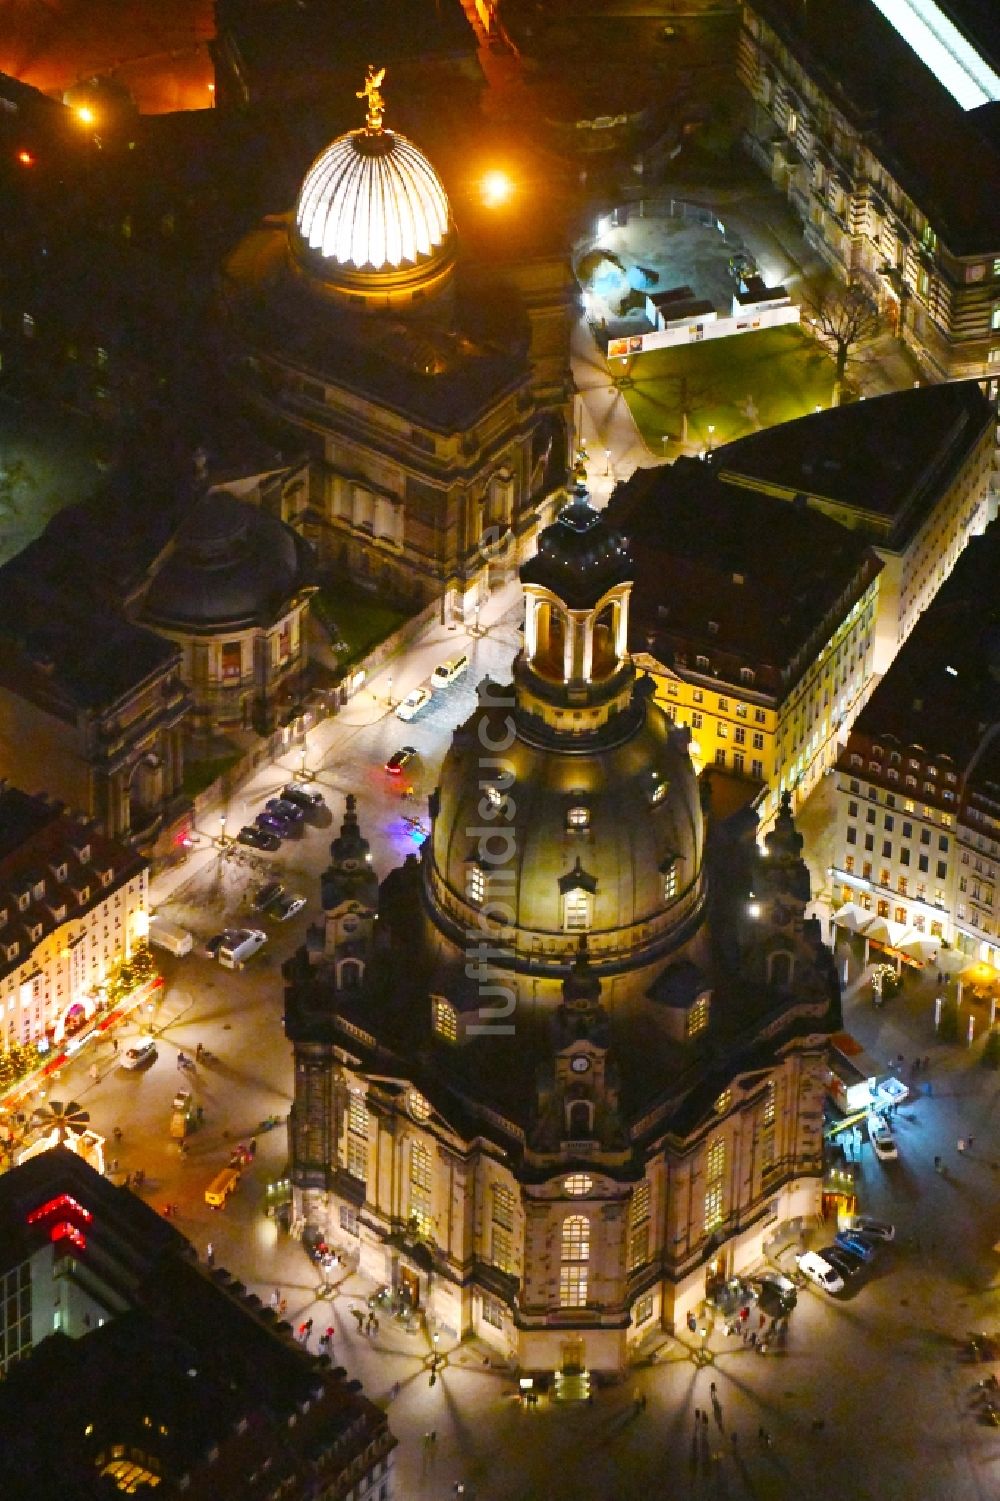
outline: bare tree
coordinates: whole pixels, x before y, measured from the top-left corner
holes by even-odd
[[[836,287],[826,293],[819,304],[809,311],[818,336],[827,341],[832,348],[836,365],[835,390],[838,396],[844,380],[847,366],[855,347],[864,340],[875,337],[882,329],[883,321],[879,309],[860,285],[855,284],[845,287]]]

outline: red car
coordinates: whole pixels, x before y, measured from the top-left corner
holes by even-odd
[[[415,748],[411,746],[403,746],[390,757],[385,764],[385,769],[388,774],[395,776],[400,775],[403,769],[416,754]]]

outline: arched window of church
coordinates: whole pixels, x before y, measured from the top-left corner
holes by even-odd
[[[589,931],[592,921],[592,895],[584,890],[577,888],[563,894],[563,930],[569,932]]]
[[[649,1258],[651,1215],[651,1186],[648,1180],[644,1180],[635,1186],[631,1200],[629,1220],[629,1237],[628,1270],[632,1272],[644,1264]]]
[[[565,1218],[562,1225],[560,1259],[560,1306],[574,1308],[586,1306],[588,1289],[588,1268],[590,1249],[590,1221],[585,1215],[570,1215]]]
[[[706,1180],[704,1228],[706,1232],[710,1232],[719,1226],[723,1219],[724,1193],[724,1180],[726,1165],[726,1145],[723,1137],[714,1138],[707,1150],[705,1176]]]
[[[357,958],[348,958],[340,961],[337,967],[337,979],[339,988],[344,990],[357,989],[360,985],[363,977],[364,967],[363,961]]]
[[[514,1273],[513,1233],[514,1229],[515,1195],[507,1184],[493,1184],[492,1191],[491,1239],[490,1257],[492,1264],[506,1273]]]
[[[663,898],[665,902],[670,902],[677,896],[679,885],[679,863],[676,856],[671,855],[661,864],[660,868],[663,881]]]
[[[574,1101],[569,1104],[567,1114],[567,1125],[569,1137],[576,1140],[588,1137],[592,1134],[593,1120],[593,1106],[591,1102],[585,1101]]]
[[[352,1089],[348,1097],[347,1118],[346,1166],[349,1174],[362,1182],[366,1182],[368,1169],[368,1150],[369,1116],[363,1093],[359,1090]]]
[[[458,1028],[456,1008],[441,996],[433,996],[432,1001],[433,1030],[438,1036],[449,1042],[456,1042]]]
[[[776,987],[784,989],[790,985],[793,972],[793,956],[787,951],[780,951],[770,955],[768,961],[768,982]]]
[[[432,1188],[430,1151],[423,1142],[415,1141],[410,1144],[409,1200],[409,1217],[420,1235],[429,1235],[431,1230],[431,1198]]]

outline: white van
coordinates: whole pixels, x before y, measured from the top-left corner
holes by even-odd
[[[447,687],[466,671],[469,665],[469,657],[464,654],[439,663],[432,672],[430,681],[432,688],[440,688]]]
[[[150,919],[148,938],[149,943],[163,948],[176,956],[188,955],[193,946],[193,936],[189,931],[161,917],[153,915]]]
[[[259,951],[267,941],[267,936],[262,930],[246,929],[239,929],[227,934],[227,940],[218,950],[218,962],[224,967],[235,969]]]

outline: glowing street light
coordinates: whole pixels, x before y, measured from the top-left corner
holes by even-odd
[[[76,111],[77,119],[83,124],[89,126],[94,124],[96,120],[95,112],[88,106],[79,106]]]
[[[488,207],[495,207],[507,202],[513,192],[513,184],[509,176],[501,170],[492,170],[484,175],[481,184],[481,190],[483,201]]]

